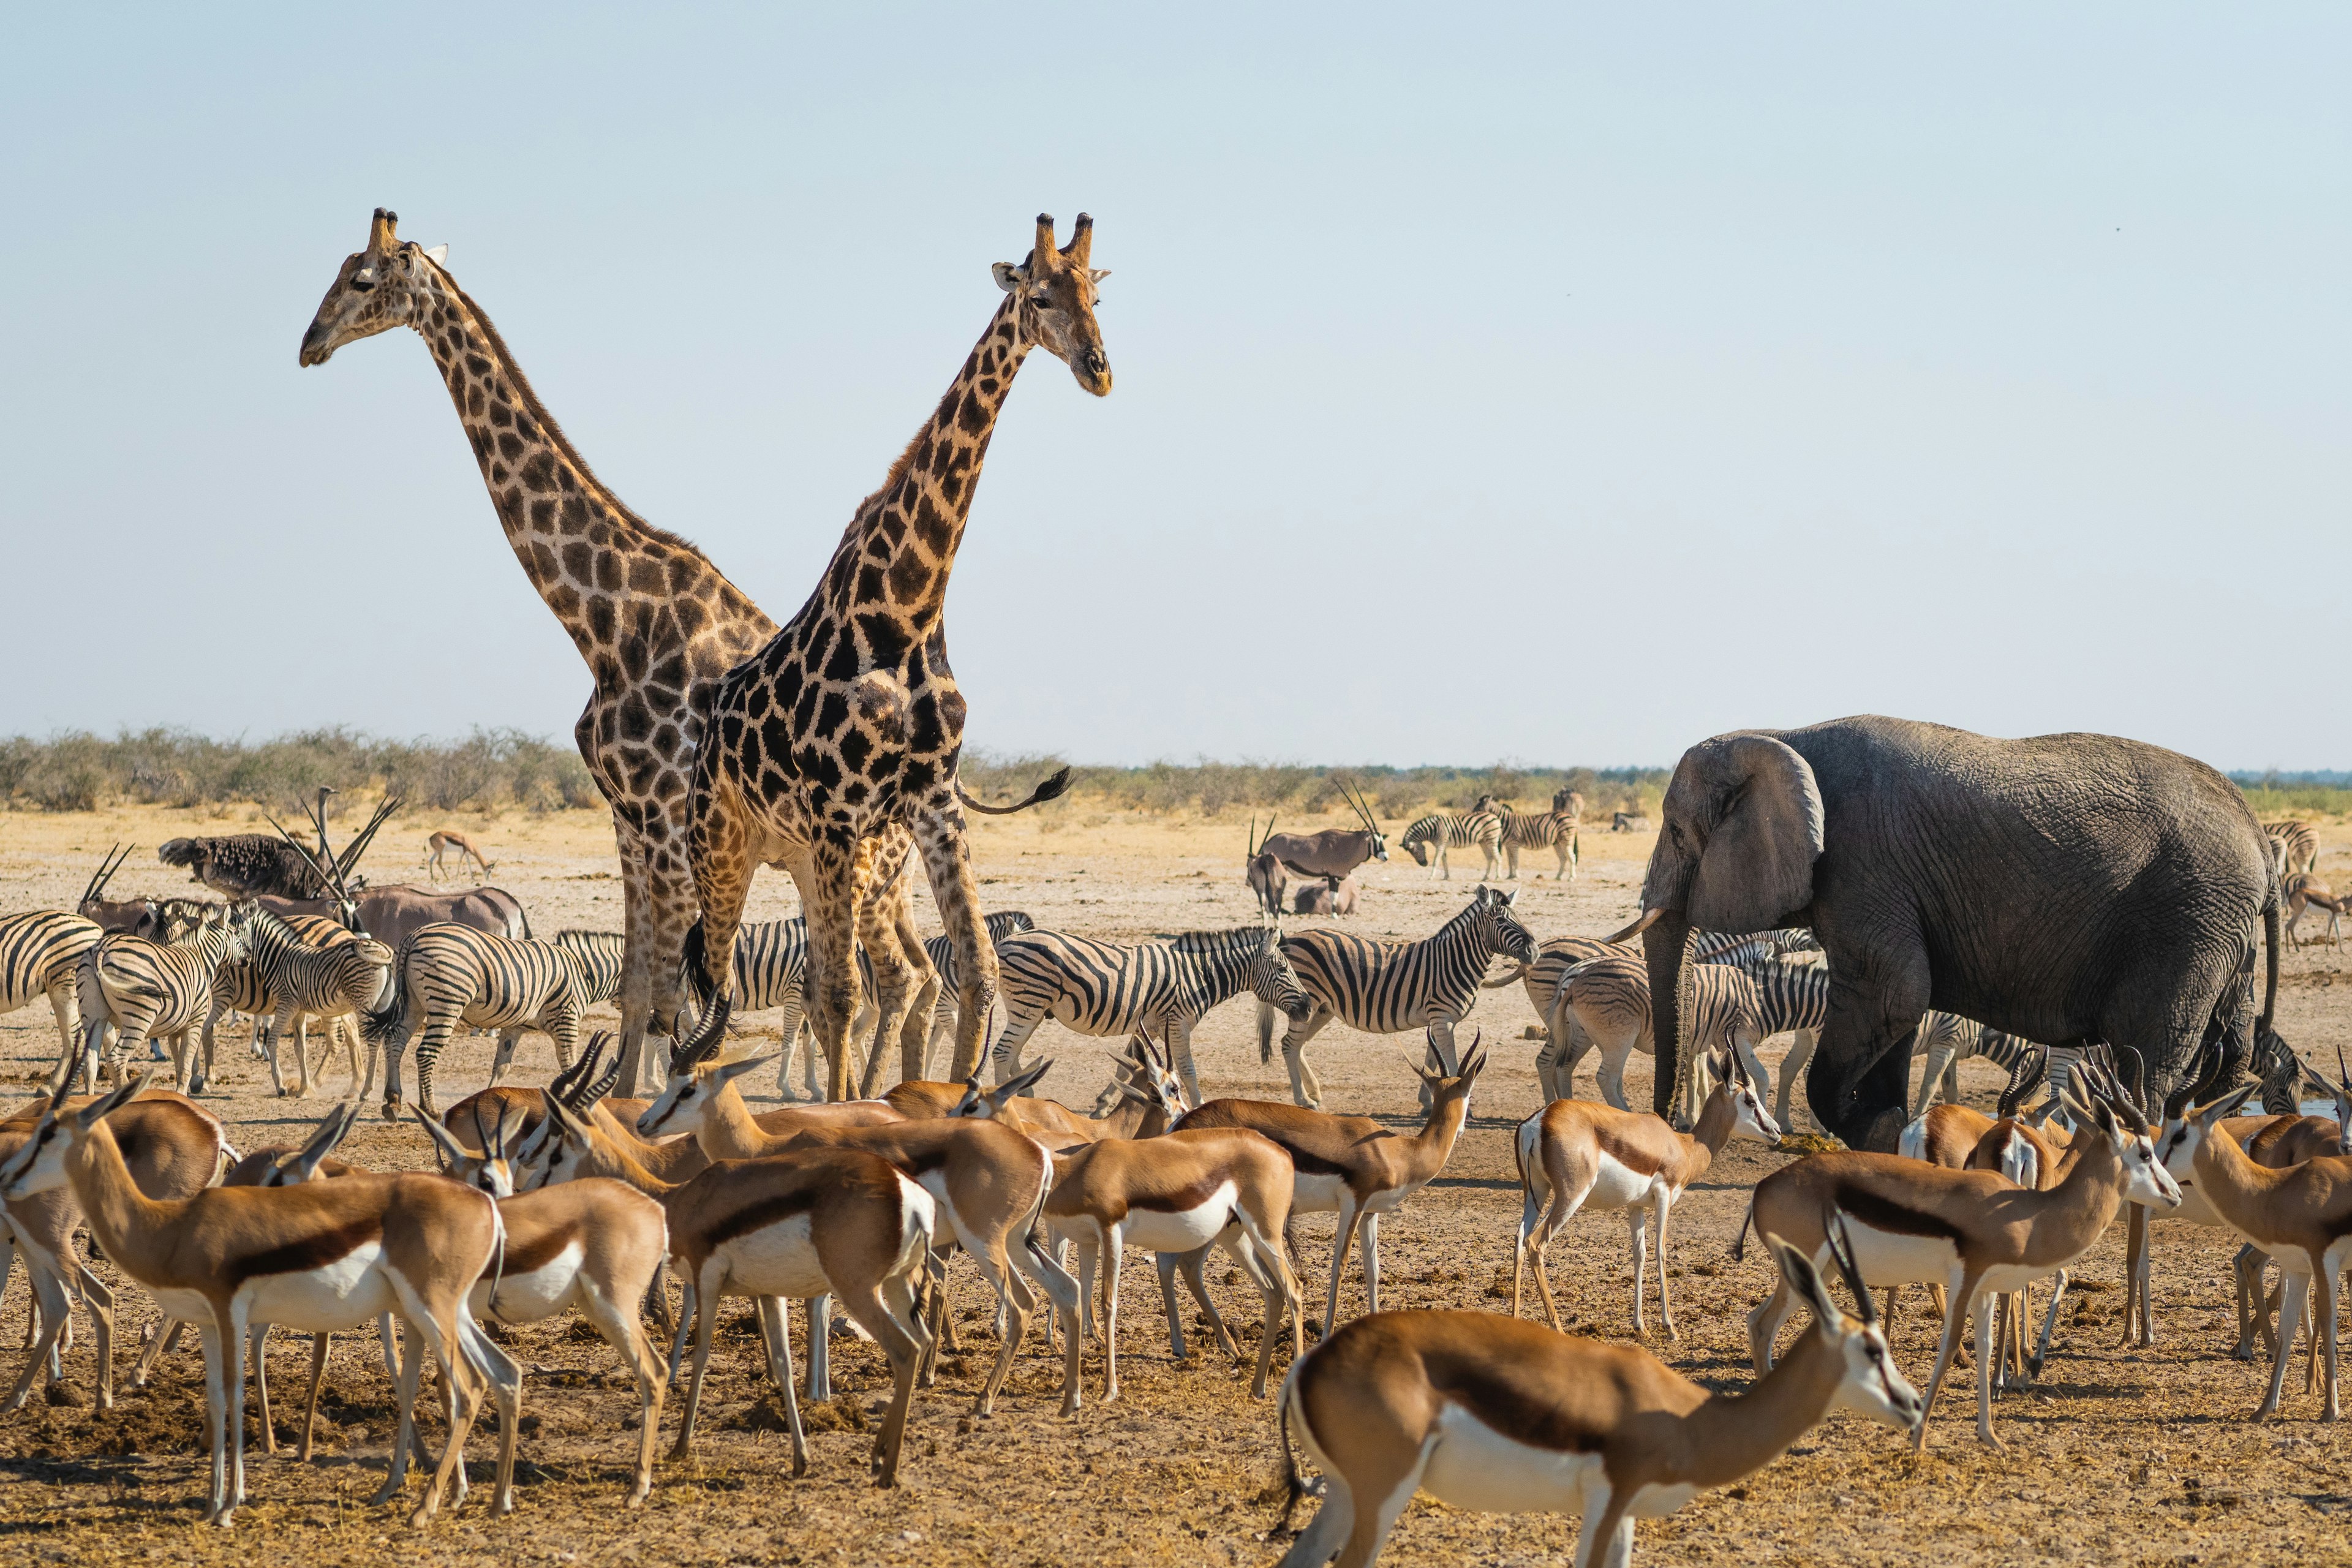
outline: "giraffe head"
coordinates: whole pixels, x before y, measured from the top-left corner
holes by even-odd
[[[345,259],[302,340],[299,362],[305,367],[324,363],[342,344],[413,322],[420,300],[430,298],[432,280],[446,253],[446,245],[428,250],[396,237],[397,214],[378,207],[373,214],[367,246]]]
[[[1044,347],[1070,368],[1080,387],[1100,397],[1112,390],[1112,376],[1095,315],[1098,282],[1109,273],[1089,267],[1093,219],[1081,212],[1069,246],[1056,249],[1052,216],[1042,214],[1037,218],[1034,248],[1022,264],[998,263],[992,269],[1000,287],[1017,300],[1016,322],[1026,341]]]

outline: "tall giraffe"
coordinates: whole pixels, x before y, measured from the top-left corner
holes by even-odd
[[[898,825],[912,828],[939,912],[953,945],[960,1005],[952,1077],[977,1071],[997,977],[966,846],[958,769],[966,707],[949,665],[942,620],[948,581],[998,413],[1028,352],[1040,345],[1066,363],[1085,391],[1107,396],[1113,384],[1094,311],[1100,272],[1089,267],[1092,219],[1081,213],[1067,249],[1055,248],[1053,218],[1041,214],[1028,260],[992,268],[1004,297],[946,394],[874,493],[860,505],[814,594],[786,626],[722,681],[694,778],[690,848],[704,921],[688,944],[689,974],[713,1004],[686,1057],[714,1044],[729,1008],[735,931],[757,865],[782,864],[798,886],[812,942],[807,1012],[828,1058],[834,1099],[849,1093],[846,1033],[858,994],[855,918],[877,870],[871,845]],[[902,1071],[919,1077],[922,1055],[902,1038]],[[879,1052],[866,1065],[866,1092],[877,1086]],[[1031,798],[1057,791],[1057,777]]]
[[[647,524],[603,486],[547,412],[489,320],[446,269],[446,246],[427,250],[396,237],[397,215],[377,208],[365,247],[346,258],[301,342],[300,364],[321,365],[343,344],[405,324],[423,336],[454,402],[509,542],[534,587],[570,635],[593,676],[594,689],[573,732],[582,755],[612,809],[623,875],[626,944],[621,1004],[624,1092],[637,1087],[646,1030],[675,1032],[684,938],[697,913],[688,854],[688,806],[696,748],[719,678],[774,636],[776,626],[689,542]],[[913,924],[904,878],[883,882],[881,902],[858,911],[887,1027],[903,1030],[938,988]],[[903,831],[878,847],[883,872],[904,863],[912,841]],[[385,1084],[385,1114],[396,1114],[400,1085]]]

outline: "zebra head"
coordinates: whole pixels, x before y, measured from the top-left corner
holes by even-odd
[[[1425,868],[1430,865],[1430,855],[1433,847],[1442,837],[1444,831],[1444,817],[1433,813],[1415,821],[1408,826],[1402,841],[1402,846],[1419,866]]]
[[[1491,952],[1502,953],[1522,963],[1534,963],[1538,955],[1537,942],[1513,912],[1517,893],[1481,885],[1474,895],[1473,909],[1477,912],[1480,928]]]
[[[1281,947],[1281,932],[1276,925],[1263,926],[1251,966],[1251,988],[1261,1000],[1285,1013],[1294,1021],[1305,1020],[1312,1011],[1313,1004]]]

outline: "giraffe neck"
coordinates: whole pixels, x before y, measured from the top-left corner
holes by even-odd
[[[691,543],[642,521],[603,485],[546,411],[488,317],[446,273],[434,268],[409,322],[423,336],[452,398],[509,542],[531,583],[598,676],[599,686],[627,684],[648,672],[625,670],[617,655],[633,637],[651,643],[691,641],[707,627],[739,622],[750,647],[773,634],[773,624]],[[667,638],[640,613],[664,598],[699,608],[679,616]]]
[[[939,626],[950,575],[995,423],[1016,374],[1033,345],[1019,321],[1020,297],[1007,294],[936,409],[893,466],[883,486],[860,505],[812,600],[811,609],[823,605],[865,635],[873,664],[892,667],[911,648],[925,645]],[[857,613],[869,607],[887,612],[880,617]]]

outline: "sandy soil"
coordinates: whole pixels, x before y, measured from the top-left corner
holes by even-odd
[[[473,1442],[476,1503],[417,1535],[366,1499],[382,1479],[393,1406],[371,1334],[338,1339],[314,1464],[253,1457],[248,1503],[233,1535],[200,1526],[202,1373],[187,1351],[107,1413],[88,1408],[91,1337],[79,1334],[65,1388],[0,1421],[0,1538],[15,1561],[236,1561],[260,1543],[289,1561],[788,1563],[1269,1563],[1277,1458],[1271,1412],[1221,1358],[1170,1361],[1148,1260],[1129,1258],[1120,1400],[1065,1421],[1055,1413],[1058,1370],[1034,1337],[993,1418],[970,1415],[982,1355],[967,1354],[918,1401],[898,1490],[877,1493],[862,1479],[867,1425],[886,1382],[871,1346],[837,1342],[838,1401],[815,1413],[813,1474],[794,1483],[744,1308],[728,1309],[696,1463],[662,1468],[649,1507],[622,1512],[636,1399],[609,1350],[564,1321],[509,1334],[529,1380],[518,1513],[499,1522],[482,1514],[491,1440]],[[1835,1417],[1758,1476],[1637,1531],[1640,1561],[1784,1563],[2352,1561],[2352,1443],[2298,1393],[2277,1423],[2250,1425],[2263,1373],[2230,1359],[2229,1244],[2213,1234],[2158,1230],[2157,1350],[2117,1351],[2121,1226],[2088,1258],[2052,1363],[2035,1391],[1998,1404],[2005,1456],[1972,1437],[1969,1389],[1946,1393],[1923,1457],[1884,1428]],[[978,830],[977,854],[993,906],[1026,908],[1043,923],[1118,939],[1247,920],[1239,825],[1107,816],[1079,802]],[[1509,1129],[1536,1107],[1530,1010],[1517,987],[1486,994],[1475,1018],[1496,1054],[1449,1172],[1383,1230],[1384,1305],[1506,1309],[1517,1205]],[[1681,1341],[1654,1345],[1684,1374],[1728,1392],[1748,1383],[1742,1314],[1769,1286],[1763,1262],[1727,1257],[1752,1183],[1788,1156],[1736,1144],[1676,1214],[1674,1282]],[[606,823],[578,814],[467,820],[539,926],[617,927],[620,899]],[[68,816],[0,816],[0,908],[68,904],[108,844],[237,829],[239,821],[145,809]],[[1573,1521],[1460,1513],[1423,1499],[1403,1518],[1385,1560],[1396,1563],[1565,1562]],[[1523,882],[1519,913],[1537,935],[1604,932],[1632,915],[1648,839],[1589,835],[1580,880]],[[1580,1220],[1552,1257],[1574,1331],[1619,1339],[1630,1332],[1623,1231],[1612,1217]],[[1333,1106],[1411,1125],[1412,1085],[1395,1045],[1332,1027],[1313,1048]],[[2298,1047],[2327,1056],[2352,1037],[2344,955],[2316,945],[2288,956],[2281,1026]],[[213,1102],[247,1145],[296,1140],[342,1088],[339,1068],[308,1101],[275,1100],[239,1034]],[[1434,884],[1405,862],[1370,874],[1356,931],[1415,938],[1460,908],[1475,877]],[[1282,1098],[1282,1070],[1257,1063],[1250,1011],[1238,1004],[1213,1016],[1196,1037],[1209,1092]],[[55,1031],[43,1007],[0,1018],[0,1084],[25,1094],[55,1057]],[[1097,1045],[1048,1026],[1035,1044],[1059,1059],[1049,1090],[1083,1106],[1105,1079]],[[423,1133],[368,1117],[347,1152],[376,1166],[431,1164]],[[387,834],[373,875],[397,879],[431,824],[412,814]],[[452,1099],[484,1079],[488,1040],[456,1047],[441,1075]],[[1897,1355],[1923,1383],[1934,1351],[1924,1312],[1898,1325]],[[184,887],[143,847],[117,883],[121,894]],[[1304,1221],[1308,1293],[1319,1305],[1331,1221]],[[283,1434],[304,1352],[282,1339],[272,1352]],[[26,1298],[21,1284],[0,1303],[0,1344],[19,1344]],[[772,873],[758,885],[756,916],[791,912],[790,883]],[[535,1038],[520,1053],[527,1081],[551,1069],[552,1051]],[[2341,871],[2352,833],[2336,826],[2321,866]],[[132,1290],[123,1315],[133,1337],[152,1309]],[[1969,1068],[1970,1097],[1990,1104],[1994,1075]],[[967,1290],[967,1342],[991,1343]],[[1361,1279],[1351,1269],[1342,1310],[1361,1310]],[[1639,1057],[1628,1088],[1645,1103],[1649,1079]],[[1252,1311],[1228,1279],[1228,1311]]]

